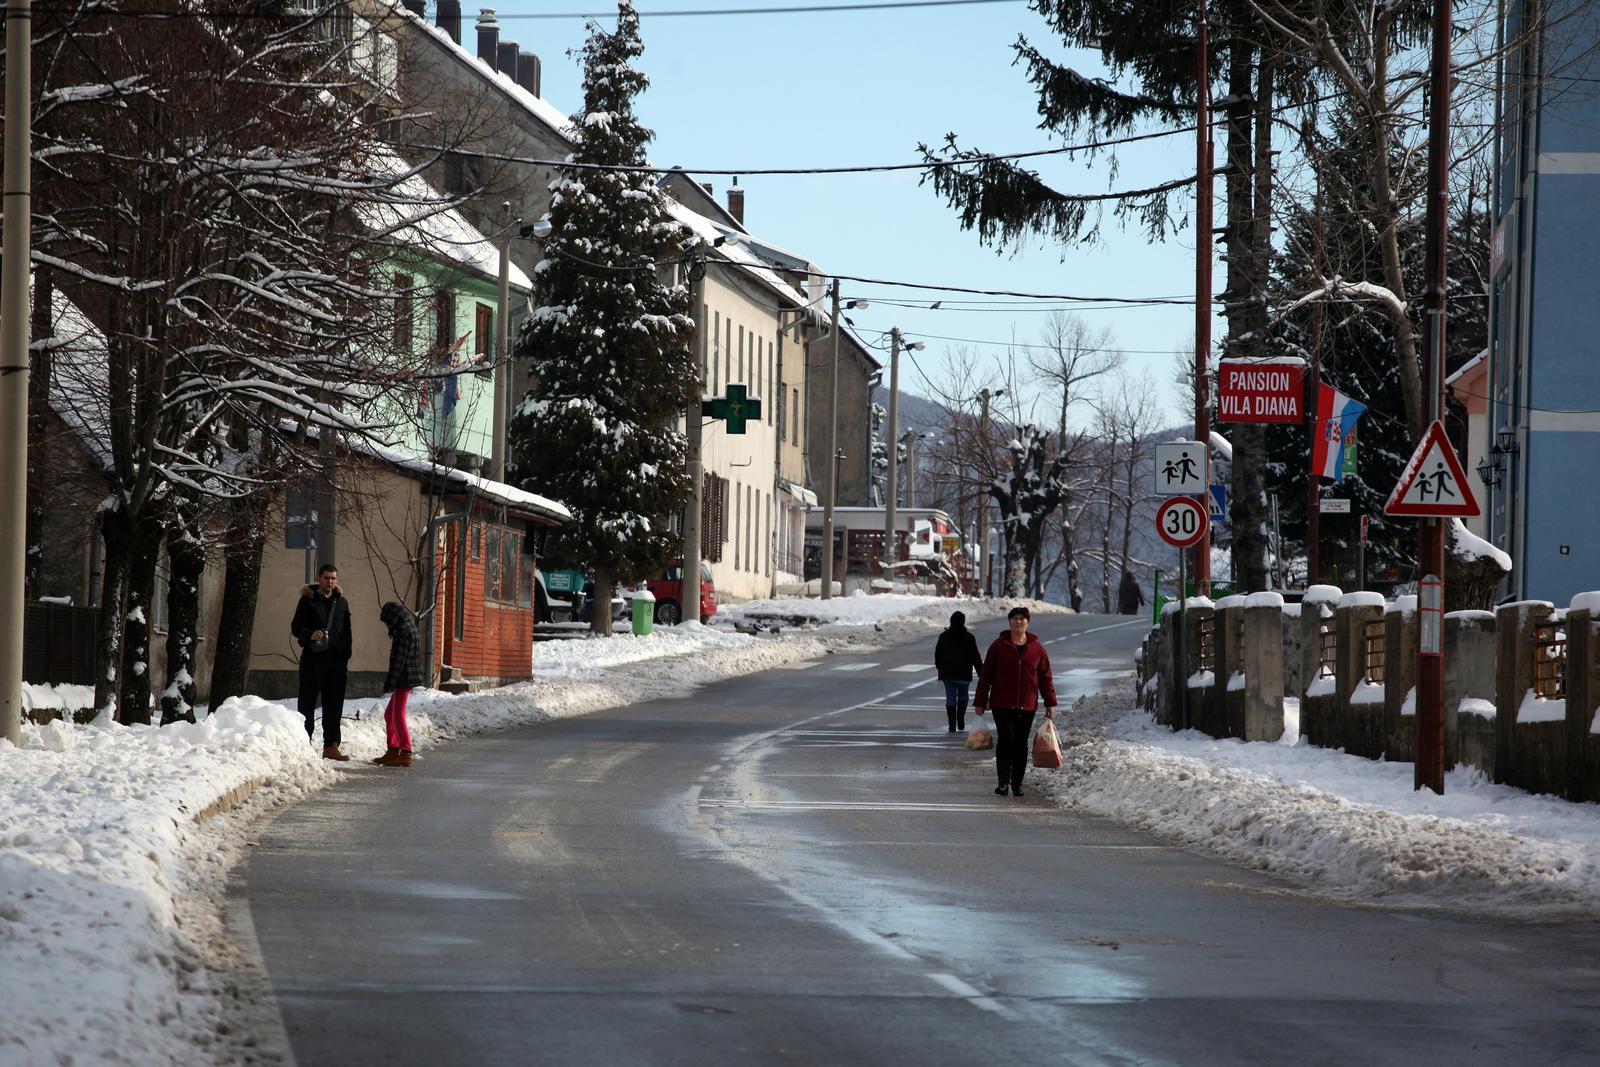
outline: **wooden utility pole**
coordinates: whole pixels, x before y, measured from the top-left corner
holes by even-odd
[[[1424,339],[1424,424],[1442,419],[1446,337],[1449,133],[1452,4],[1435,0],[1433,13],[1426,230],[1426,277]],[[1414,779],[1415,789],[1427,788],[1442,796],[1444,790],[1445,748],[1443,647],[1431,651],[1419,641],[1418,659],[1417,748]],[[1437,594],[1442,605],[1445,574],[1444,518],[1422,519],[1419,556],[1422,574],[1438,579]]]

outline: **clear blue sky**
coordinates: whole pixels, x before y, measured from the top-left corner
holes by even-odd
[[[1056,55],[1060,45],[1022,0],[966,6],[797,14],[651,18],[649,11],[757,6],[793,0],[638,0],[650,89],[639,101],[640,118],[657,134],[649,154],[658,164],[712,168],[852,165],[914,162],[918,141],[936,144],[951,130],[966,145],[994,153],[1057,147],[1038,126],[1036,99],[1010,48],[1021,33]],[[1018,256],[984,249],[913,170],[871,175],[745,176],[747,228],[840,274],[990,289],[1105,296],[1185,296],[1193,294],[1193,237],[1187,228],[1152,247],[1141,234],[1106,225],[1099,244],[1064,249],[1037,244]],[[935,377],[956,337],[987,343],[969,346],[996,357],[1008,340],[1036,342],[1045,314],[1011,308],[979,312],[894,308],[877,304],[851,316],[866,339],[894,325],[927,341],[915,360],[926,374]],[[544,98],[569,114],[581,105],[580,71],[567,53],[585,39],[583,19],[517,19],[533,12],[610,10],[595,0],[516,0],[496,5],[502,36],[542,56]],[[1135,371],[1151,375],[1175,422],[1184,418],[1169,382],[1173,352],[1193,339],[1193,306],[1083,311],[1090,323],[1110,326]],[[1182,135],[1134,145],[1120,153],[1115,188],[1135,187],[1193,174],[1194,137]],[[1096,193],[1112,187],[1108,165],[1047,159],[1034,162],[1060,189]],[[847,283],[845,296],[923,296],[911,291]],[[916,369],[902,363],[902,389],[926,393]],[[1072,64],[1087,73],[1100,71],[1095,54],[1076,53]],[[463,11],[463,34],[470,46],[477,8]],[[714,177],[719,200],[732,179]]]

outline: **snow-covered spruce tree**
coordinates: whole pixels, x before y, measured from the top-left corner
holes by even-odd
[[[989,494],[999,509],[1003,540],[1002,596],[1018,597],[1028,595],[1027,577],[1032,571],[1042,543],[1046,520],[1064,500],[1066,492],[1064,473],[1067,459],[1061,452],[1051,456],[1050,433],[1030,424],[1017,427],[1009,446],[1010,469],[1001,472],[989,485]]]
[[[684,245],[687,232],[668,215],[665,197],[648,173],[564,166],[552,182],[551,230],[536,272],[537,306],[519,333],[514,354],[530,361],[532,384],[512,421],[510,440],[513,476],[519,485],[562,501],[575,515],[560,537],[561,552],[594,571],[596,604],[609,605],[615,581],[634,581],[667,562],[681,547],[669,524],[689,499],[685,441],[675,421],[697,394],[687,289],[661,281]],[[634,100],[649,81],[632,63],[642,54],[637,15],[628,0],[621,1],[614,33],[593,24],[580,54],[584,72],[584,109],[575,116],[573,163],[628,167],[646,164],[644,148],[652,136],[634,115]],[[611,614],[603,608],[593,613],[593,630],[608,634]]]

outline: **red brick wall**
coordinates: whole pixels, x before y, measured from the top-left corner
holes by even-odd
[[[531,660],[535,609],[486,599],[486,553],[471,559],[470,544],[465,568],[465,592],[460,639],[456,636],[457,572],[456,552],[462,531],[454,524],[448,530],[445,544],[438,552],[439,593],[436,653],[439,664],[460,668],[467,677],[526,678],[532,675]],[[478,526],[481,546],[483,521],[468,524]]]

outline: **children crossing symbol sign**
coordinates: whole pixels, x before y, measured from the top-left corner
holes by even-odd
[[[1476,516],[1480,510],[1455,451],[1448,440],[1441,422],[1436,420],[1431,425],[1406,466],[1399,481],[1384,508],[1386,514],[1398,516],[1427,517]]]

